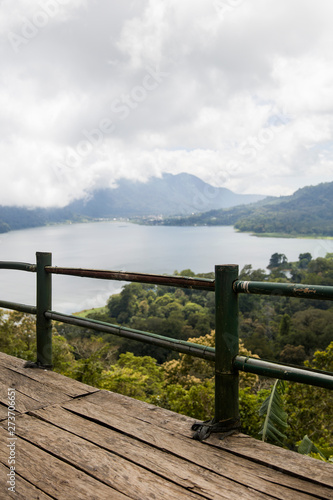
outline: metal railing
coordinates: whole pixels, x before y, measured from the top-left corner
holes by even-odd
[[[283,283],[242,281],[238,279],[238,265],[215,265],[215,280],[210,279],[98,270],[57,267],[52,266],[52,253],[36,252],[36,264],[13,262],[0,262],[0,269],[12,269],[37,273],[36,306],[21,304],[0,300],[0,307],[16,310],[36,315],[37,357],[36,367],[52,368],[52,320],[88,328],[140,341],[215,362],[215,412],[214,417],[208,427],[212,430],[221,430],[221,421],[225,430],[239,426],[239,370],[269,377],[303,383],[327,389],[333,389],[333,373],[297,367],[239,355],[238,348],[239,344],[238,325],[239,312],[238,307],[238,295],[243,293],[285,296],[324,300],[333,300],[333,286],[317,286]],[[57,312],[52,310],[52,274],[58,274],[100,279],[126,281],[195,289],[215,292],[215,348],[107,323]]]

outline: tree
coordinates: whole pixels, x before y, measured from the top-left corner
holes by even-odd
[[[23,359],[35,361],[36,355],[36,330],[35,319],[30,315],[15,311],[5,311],[0,309],[0,351]]]
[[[279,330],[279,334],[281,338],[284,338],[288,336],[290,329],[290,317],[288,314],[284,314],[281,320]]]
[[[99,337],[92,336],[91,338],[76,339],[72,342],[75,355],[77,359],[74,370],[72,372],[72,377],[82,382],[96,387],[100,387],[102,377],[102,373],[106,365],[112,360],[114,353],[110,348],[109,344]]]
[[[301,440],[306,435],[321,448],[328,451],[333,445],[333,391],[304,384],[290,383],[286,383],[285,404],[285,409],[288,415],[289,428],[286,433],[288,437],[289,446],[293,447],[296,442]],[[315,351],[312,361],[305,361],[305,366],[312,368],[329,372],[333,372],[333,341],[325,350]],[[328,454],[333,454],[333,449]]]
[[[288,262],[288,260],[286,256],[284,254],[274,253],[271,257],[269,263],[270,264],[266,267],[269,269],[282,268],[284,268]]]
[[[103,371],[101,384],[101,388],[116,392],[138,399],[144,400],[149,402],[153,397],[161,392],[163,376],[162,371],[156,363],[156,360],[149,356],[139,357],[135,356],[131,353],[127,352],[126,354],[121,354],[118,361],[107,370]]]
[[[322,310],[311,307],[306,310],[297,312],[291,317],[291,323],[293,332],[288,336],[288,343],[295,345],[300,345],[304,346],[305,351],[308,356],[312,355],[317,348],[325,349],[328,345],[333,337],[333,310]]]
[[[279,355],[279,358],[281,362],[289,364],[302,365],[306,359],[306,354],[303,346],[301,345],[295,346],[288,344],[282,349],[282,350]]]
[[[15,311],[6,312],[0,309],[0,350],[10,355],[31,361],[36,361],[36,322],[34,316]],[[64,337],[58,334],[57,331],[53,331],[52,338],[52,348],[53,370],[68,376],[72,377],[75,371],[75,361],[73,348]]]
[[[307,268],[309,263],[312,259],[312,257],[311,253],[310,253],[306,252],[308,253],[303,253],[299,255],[298,267],[301,269],[305,269]]]
[[[53,370],[66,376],[74,378],[72,377],[75,372],[76,363],[74,353],[74,349],[68,342],[64,337],[56,333],[53,333],[52,340],[52,356]]]

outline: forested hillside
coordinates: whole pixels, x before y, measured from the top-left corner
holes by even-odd
[[[40,208],[29,209],[24,207],[16,207],[0,206],[0,233],[4,233],[13,230],[17,230],[26,228],[43,226],[52,223],[63,223],[70,220],[74,222],[75,221],[80,220],[80,218],[67,209],[63,208],[48,209]]]
[[[323,183],[316,186],[309,186],[298,190],[291,196],[282,197],[277,199],[267,199],[253,204],[222,210],[214,210],[181,218],[168,218],[160,223],[167,225],[232,225],[240,231],[246,231],[258,234],[284,234],[293,236],[300,235],[333,236],[333,182],[329,183]]]
[[[184,355],[177,355],[163,349],[109,335],[55,322],[54,335],[54,369],[83,382],[150,402],[204,421],[212,417],[214,405],[214,371],[211,363]],[[330,371],[333,372],[333,307],[331,302],[272,296],[240,295],[240,352],[247,355]],[[111,296],[105,307],[91,312],[87,316],[97,319],[207,345],[214,345],[214,293],[133,283],[124,286],[120,294]],[[281,395],[287,420],[282,446],[293,449],[307,434],[325,458],[333,454],[333,395],[331,391],[298,384],[285,383]],[[266,270],[255,270],[249,265],[242,269],[239,278],[249,280],[293,282],[312,284],[333,285],[333,254],[314,259],[308,252],[300,255],[297,262],[289,262],[284,254],[273,254]],[[27,359],[35,359],[35,335],[34,318],[17,312],[0,314],[0,350]],[[258,438],[263,419],[258,410],[269,393],[272,380],[241,373],[240,404],[243,432]],[[183,270],[180,275],[195,276],[190,270]],[[208,273],[200,277],[214,277]]]

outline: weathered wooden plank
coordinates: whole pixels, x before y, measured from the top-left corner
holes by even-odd
[[[3,389],[0,384],[0,400],[3,404],[0,404],[0,421],[8,418],[8,408],[6,405],[7,401],[6,399],[6,404],[4,398],[2,397],[4,393]],[[6,389],[6,395],[7,393],[7,387]],[[3,399],[3,403],[1,400],[1,399]]]
[[[30,414],[42,419],[70,432],[131,461],[161,476],[170,481],[201,495],[216,500],[224,499],[229,500],[268,499],[268,496],[248,488],[240,484],[202,468],[186,460],[149,445],[130,436],[122,434],[72,413],[58,406],[54,406],[31,412]],[[309,499],[307,495],[299,498]]]
[[[220,441],[216,433],[203,443],[191,440],[193,419],[117,394],[92,388],[78,382],[73,391],[71,386],[75,381],[49,371],[22,368],[24,361],[0,353],[0,421],[2,414],[7,419],[7,388],[16,382],[16,400],[18,409],[25,412],[31,409],[31,416],[17,416],[16,423],[24,441],[17,439],[23,447],[22,481],[34,478],[34,449],[38,457],[36,465],[51,474],[53,460],[57,461],[57,467],[63,464],[75,473],[83,473],[82,480],[76,476],[72,490],[66,484],[63,496],[59,496],[64,477],[57,468],[58,492],[47,478],[46,490],[42,474],[39,482],[30,481],[53,498],[148,498],[146,486],[156,499],[183,498],[227,498],[233,500],[237,497],[247,499],[279,498],[285,500],[317,498],[333,499],[333,481],[332,466],[262,442],[241,434]],[[6,420],[2,419],[0,431],[8,437]],[[92,460],[99,460],[102,469],[91,470]],[[112,478],[115,473],[116,486],[113,490],[108,482]],[[89,494],[77,494],[76,483],[80,483],[80,488]],[[6,465],[7,459],[0,449],[0,462]],[[89,480],[95,481],[95,497]],[[116,467],[119,462],[126,467],[120,471]],[[142,488],[139,497],[136,489],[137,483]],[[40,435],[41,427],[46,433],[46,437]],[[81,395],[83,390],[84,398],[70,399]],[[101,487],[103,491],[96,496],[97,489]],[[60,431],[61,438],[59,443],[57,438]],[[48,453],[48,441],[52,445]],[[37,416],[46,422],[36,420]],[[122,496],[117,490],[127,494]]]
[[[89,403],[90,395],[85,398],[76,400],[64,404],[63,407],[83,416],[94,420],[140,440],[146,443],[174,454],[210,471],[244,485],[259,492],[283,499],[289,498],[294,499],[296,490],[298,495],[317,493],[319,488],[323,493],[323,498],[330,498],[325,496],[331,491],[324,486],[307,484],[301,479],[291,477],[280,472],[256,463],[243,457],[239,457],[225,451],[188,438],[164,428],[164,421],[160,426],[158,421],[149,422],[141,416],[138,410],[135,417],[112,406],[105,407],[101,399],[98,405]]]
[[[44,404],[32,397],[28,396],[19,390],[16,391],[15,406],[17,413],[24,413],[30,409],[34,409],[41,408]],[[1,404],[7,407],[8,405],[8,388],[12,387],[11,383],[16,383],[17,379],[15,375],[14,377],[10,379],[5,384],[2,380],[0,383],[0,400]],[[7,418],[8,416],[8,409],[7,411]],[[0,373],[1,374],[2,369]]]
[[[42,450],[30,443],[22,439],[18,438],[16,442],[16,468],[17,474],[25,480],[34,485],[46,494],[58,500],[125,500],[129,498],[126,495],[97,480],[90,475],[78,469]],[[0,462],[6,465],[8,460],[7,451],[7,436],[4,430],[0,429]]]
[[[222,441],[215,435],[211,435],[207,442],[222,449],[228,450],[240,456],[244,456],[244,454],[252,460],[267,464],[267,466],[276,468],[303,478],[307,483],[311,481],[315,484],[320,484],[325,485],[330,488],[330,494],[327,498],[333,498],[333,467],[331,464],[278,447],[251,438],[243,434],[235,435],[233,440],[227,438]]]
[[[17,410],[21,413],[21,404],[24,408],[24,411],[49,404],[59,403],[70,400],[71,398],[58,389],[52,388],[41,382],[29,378],[8,368],[2,367],[0,371],[0,384],[6,387],[5,396],[7,400],[7,387],[15,388],[16,392],[16,396],[15,401]],[[26,396],[31,399],[29,400],[23,396]]]
[[[279,470],[285,473],[302,477],[308,482],[311,477],[314,483],[321,483],[329,487],[333,488],[333,480],[332,465],[284,449],[255,439],[243,434],[234,435],[221,440],[217,434],[212,434],[209,439],[205,440],[204,444],[211,445],[229,451],[237,456],[243,457]],[[132,416],[145,422],[160,426],[180,435],[191,438],[193,434],[191,427],[196,420],[190,417],[182,415],[118,394],[107,391],[102,391],[98,393],[89,395],[86,400],[97,405],[103,404],[103,409]]]
[[[82,438],[29,415],[22,415],[17,418],[17,427],[16,434],[62,460],[74,466],[128,496],[136,500],[141,500],[147,498],[162,498],[173,500],[183,500],[187,499],[198,500],[204,498],[187,489],[175,484],[116,454],[108,451]]]
[[[10,486],[7,482],[8,477],[7,476],[10,470],[1,463],[0,464],[0,497],[4,499],[5,498],[12,498],[16,500],[52,500],[52,498],[17,474],[16,473],[15,480],[15,491],[9,491],[8,488]]]
[[[97,392],[98,389],[78,381],[59,374],[53,371],[35,368],[23,368],[26,361],[0,352],[0,367],[4,367],[15,371],[31,379],[42,383],[58,391],[61,390],[66,395],[72,397],[77,397],[81,395]]]

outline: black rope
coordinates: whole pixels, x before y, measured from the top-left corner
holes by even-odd
[[[239,432],[240,428],[240,419],[236,418],[227,419],[222,421],[216,421],[214,417],[212,420],[193,424],[191,428],[195,432],[192,438],[196,440],[202,441],[207,438],[213,433],[221,433],[220,439],[223,439],[228,436],[234,433]]]

